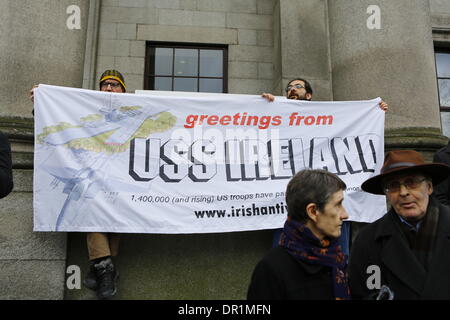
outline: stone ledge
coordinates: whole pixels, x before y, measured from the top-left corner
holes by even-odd
[[[34,122],[32,118],[12,117],[0,117],[0,130],[7,135],[11,145],[13,166],[14,169],[29,169],[33,168],[34,155],[33,151],[34,135]]]
[[[413,149],[422,153],[426,161],[431,161],[435,152],[446,145],[448,141],[447,137],[442,135],[441,131],[437,128],[419,127],[406,127],[408,128],[391,129],[385,130],[385,151],[388,151],[398,149]]]
[[[386,149],[403,148],[409,148],[431,150],[436,150],[446,145],[448,141],[447,137],[443,136],[440,130],[436,128],[412,127],[407,128],[393,129],[389,129],[385,131],[385,143]]]
[[[34,141],[34,122],[32,118],[14,117],[0,117],[0,131],[1,131],[8,135],[9,139],[14,139],[30,141]]]

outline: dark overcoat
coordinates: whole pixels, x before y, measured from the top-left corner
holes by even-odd
[[[7,137],[4,133],[0,132],[0,198],[7,196],[11,191],[13,187],[12,162],[11,157],[11,147],[9,141]]]
[[[450,205],[450,178],[448,178],[439,184],[434,186],[434,196],[442,203],[446,205]],[[433,158],[433,162],[438,163],[442,163],[450,165],[450,141],[447,146],[442,148],[437,151]]]
[[[420,263],[409,246],[407,241],[400,228],[396,214],[392,209],[384,216],[375,222],[363,228],[354,242],[350,256],[349,265],[349,281],[351,294],[353,299],[365,299],[377,289],[369,290],[368,285],[373,286],[376,282],[374,277],[377,272],[372,268],[368,270],[368,266],[378,266],[381,278],[381,285],[387,285],[394,293],[394,299],[450,299],[450,209],[434,200],[439,209],[439,217],[434,248],[428,272]]]
[[[247,299],[252,300],[330,300],[334,299],[332,276],[332,271],[331,267],[308,263],[297,260],[287,252],[285,248],[279,246],[271,249],[268,253],[256,266],[252,276],[247,295]]]

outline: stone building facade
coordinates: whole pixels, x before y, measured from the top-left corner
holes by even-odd
[[[0,79],[0,129],[9,135],[13,151],[15,188],[12,194],[0,201],[0,299],[90,299],[95,297],[89,290],[66,289],[66,266],[78,265],[84,274],[87,266],[84,234],[48,233],[32,232],[33,132],[32,104],[27,99],[27,91],[36,83],[98,89],[97,79],[105,69],[116,68],[124,73],[129,92],[147,88],[145,80],[149,58],[149,44],[225,47],[226,89],[227,93],[258,94],[268,91],[281,96],[288,80],[298,77],[308,79],[314,87],[314,100],[360,100],[381,97],[390,104],[390,109],[386,116],[386,149],[411,148],[422,151],[428,160],[436,150],[447,143],[448,138],[441,132],[450,132],[450,120],[445,106],[450,106],[450,72],[446,68],[447,59],[450,67],[450,2],[445,0],[136,0],[1,0],[0,5]],[[253,267],[270,246],[272,231],[265,231],[195,235],[125,235],[118,264],[123,276],[120,280],[118,299],[244,299]],[[69,28],[70,21],[75,18],[71,5],[79,9],[79,28]],[[441,69],[441,78],[437,80],[436,53],[442,54]]]

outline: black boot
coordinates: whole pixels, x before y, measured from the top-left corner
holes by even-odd
[[[118,271],[117,273],[110,256],[93,265],[93,269],[94,269],[97,282],[97,287],[96,291],[98,299],[111,299],[115,295],[117,290],[116,283],[118,276]]]
[[[97,279],[94,266],[95,264],[95,262],[94,261],[90,261],[89,265],[89,269],[87,274],[83,281],[83,284],[88,288],[95,291],[97,288]]]

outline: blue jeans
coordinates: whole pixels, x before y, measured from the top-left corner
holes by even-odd
[[[350,244],[351,222],[349,221],[344,221],[342,226],[341,233],[340,237],[338,238],[338,242],[341,246],[344,253],[348,256],[349,254]],[[273,247],[279,246],[278,245],[278,243],[283,229],[281,228],[279,229],[275,229],[273,237],[272,246]]]

